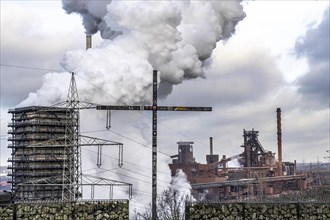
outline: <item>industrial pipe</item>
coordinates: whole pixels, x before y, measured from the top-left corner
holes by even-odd
[[[277,108],[277,135],[278,153],[278,176],[282,176],[283,175],[282,164],[282,139],[281,122],[281,109],[279,108]]]
[[[210,155],[213,155],[213,137],[208,138],[210,139]]]
[[[87,50],[92,47],[92,36],[90,35],[86,35],[86,50]]]

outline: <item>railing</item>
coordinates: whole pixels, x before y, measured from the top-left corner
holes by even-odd
[[[39,159],[33,158],[10,158],[6,161],[11,162],[19,162],[23,163],[24,161],[24,163],[33,162],[60,162],[66,160],[66,159],[62,157],[60,158],[37,158]]]
[[[12,130],[14,129],[8,130],[7,134],[16,134],[33,133],[65,133],[65,128],[50,128],[39,127],[35,128],[31,128],[19,129]]]
[[[37,126],[41,125],[52,126],[63,126],[70,125],[70,123],[65,121],[60,121],[54,122],[54,121],[36,120],[32,120],[28,121],[25,121],[9,123],[8,126],[9,127],[19,127],[35,125]]]

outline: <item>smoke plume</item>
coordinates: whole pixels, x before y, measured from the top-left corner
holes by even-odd
[[[246,16],[239,1],[116,1],[107,0],[97,1],[75,0],[63,0],[63,7],[67,13],[79,13],[82,17],[83,24],[87,34],[95,34],[99,32],[104,40],[101,44],[87,50],[83,49],[67,52],[60,63],[66,72],[74,72],[80,77],[76,77],[80,100],[101,104],[150,104],[152,97],[152,72],[154,68],[160,72],[159,80],[159,93],[165,97],[172,91],[173,85],[180,84],[186,79],[205,77],[203,66],[207,59],[211,57],[213,50],[219,40],[226,40],[234,33],[236,24]],[[151,171],[143,168],[151,166],[151,148],[139,148],[137,153],[136,145],[119,138],[115,140],[125,144],[125,158],[129,158],[130,163],[126,163],[119,173],[108,173],[115,169],[108,159],[104,164],[105,175],[115,179],[134,184],[134,191],[133,208],[141,208],[151,200],[151,183],[150,179]],[[29,94],[28,98],[19,104],[19,106],[38,105],[51,105],[65,100],[69,86],[70,76],[66,73],[49,73],[44,76],[42,87],[38,91]],[[88,131],[98,130],[100,124],[104,124],[104,120],[98,113],[84,114],[81,118],[88,119],[86,123],[82,120],[81,128]],[[161,183],[163,189],[169,186],[170,180],[168,164],[170,158],[166,155],[160,155],[158,161],[159,167],[162,172],[158,179]],[[172,188],[180,190],[180,196],[189,195],[190,187],[185,179],[184,174],[181,170],[172,181]],[[138,134],[139,131],[148,129],[125,127],[125,132],[140,136],[131,138],[150,146],[150,140],[145,138],[143,134]],[[105,155],[112,155],[108,148],[103,150]],[[126,118],[122,117],[120,125],[124,127]],[[105,133],[101,138],[109,139],[109,135]],[[94,156],[91,160],[95,160]]]
[[[179,169],[176,171],[176,175],[173,178],[171,184],[171,188],[179,193],[179,196],[183,198],[184,197],[191,196],[191,186],[187,179],[187,178],[186,174],[181,170],[183,169]]]
[[[236,24],[244,18],[245,14],[239,0],[235,1],[119,1],[105,0],[101,1],[63,0],[63,8],[68,13],[79,13],[82,17],[83,24],[87,34],[94,34],[99,32],[105,41],[99,45],[86,51],[82,49],[67,52],[61,62],[62,67],[67,71],[82,75],[94,88],[86,86],[79,91],[86,101],[97,101],[102,102],[100,95],[95,93],[95,87],[115,96],[113,102],[123,102],[127,104],[151,102],[151,75],[153,69],[157,69],[160,73],[160,94],[164,97],[172,91],[173,85],[182,83],[184,79],[188,79],[206,76],[203,70],[203,62],[210,57],[218,41],[228,39],[235,31]],[[36,93],[31,94],[24,104],[38,104],[39,95],[48,97],[49,89],[43,88]],[[51,74],[47,79],[57,82],[61,74]],[[60,99],[62,95],[49,97],[49,102]]]

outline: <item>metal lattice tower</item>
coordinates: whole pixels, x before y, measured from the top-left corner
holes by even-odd
[[[132,195],[132,184],[100,177],[87,175],[82,175],[81,158],[81,147],[98,146],[97,161],[97,167],[102,166],[102,146],[119,146],[118,167],[123,166],[123,144],[118,142],[80,135],[79,111],[82,109],[96,109],[96,104],[79,101],[77,88],[74,73],[72,73],[67,100],[52,106],[33,106],[11,109],[9,111],[12,115],[12,123],[7,124],[11,129],[7,132],[13,136],[7,139],[13,143],[7,146],[12,149],[12,157],[7,161],[13,163],[7,168],[13,171],[8,175],[12,177],[11,179],[14,202],[29,201],[51,200],[64,201],[76,201],[82,199],[82,189],[91,186],[91,193],[94,198],[94,188],[98,186],[109,187],[110,192],[109,199],[113,199],[113,186],[124,186],[128,187],[129,199]]]
[[[128,186],[129,198],[132,196],[132,184],[114,180],[86,175],[82,174],[81,157],[81,146],[98,146],[97,159],[97,167],[102,166],[102,146],[118,146],[119,148],[118,166],[121,167],[123,164],[123,145],[122,143],[91,137],[80,135],[80,109],[95,109],[97,104],[79,101],[78,91],[73,71],[71,74],[71,79],[66,103],[65,101],[56,105],[66,108],[67,116],[67,121],[65,137],[65,150],[67,157],[63,170],[63,182],[66,187],[63,188],[62,200],[76,201],[82,197],[82,186],[91,186],[91,194],[94,195],[94,190],[95,186],[109,186],[112,192],[113,190],[113,186]],[[91,181],[91,178],[96,179]]]
[[[64,164],[63,173],[63,183],[67,183],[66,185],[67,187],[63,189],[62,199],[65,200],[73,201],[80,197],[79,187],[79,183],[81,183],[81,149],[79,146],[80,142],[79,137],[80,133],[79,118],[79,100],[77,88],[74,76],[74,73],[71,73],[71,78],[70,85],[67,98],[67,108],[66,112],[67,116],[67,120],[65,136],[65,143],[66,147],[64,149],[67,156],[66,160]],[[68,172],[64,172],[66,168]]]
[[[65,138],[65,151],[68,159],[65,162],[63,170],[63,182],[66,187],[63,188],[62,200],[76,201],[82,197],[82,186],[91,186],[91,193],[94,200],[94,190],[95,186],[110,186],[110,199],[112,199],[113,189],[114,186],[128,186],[129,198],[132,198],[132,184],[114,180],[86,175],[82,174],[81,157],[81,146],[98,146],[97,159],[97,167],[102,166],[102,146],[118,146],[119,148],[118,166],[121,167],[123,164],[123,145],[122,143],[91,137],[80,135],[80,109],[95,109],[97,105],[92,103],[84,102],[79,101],[78,91],[73,71],[71,74],[71,79],[66,103],[58,103],[57,106],[66,107],[67,119]]]
[[[12,157],[8,161],[13,163],[9,168],[13,171],[9,174],[12,176],[12,188],[14,195],[14,201],[35,200],[51,200],[74,201],[81,197],[79,190],[81,181],[81,157],[79,121],[79,99],[73,72],[72,75],[67,100],[62,106],[51,107],[43,106],[34,106],[18,108],[9,110],[12,115],[12,122],[8,126],[12,128],[7,132],[13,135],[8,140],[13,142],[7,147],[12,148]]]

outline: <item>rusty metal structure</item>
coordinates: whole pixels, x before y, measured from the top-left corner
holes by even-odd
[[[282,158],[282,139],[281,122],[281,109],[279,108],[277,108],[277,134],[278,152],[278,175],[281,176],[283,175]]]
[[[175,176],[177,169],[182,169],[187,176],[188,181],[191,183],[193,194],[196,199],[210,199],[219,200],[223,199],[252,198],[258,196],[271,196],[282,193],[287,191],[302,190],[307,188],[306,174],[296,174],[296,162],[282,162],[281,126],[280,117],[280,110],[278,107],[277,112],[277,121],[278,147],[279,155],[276,160],[275,153],[265,150],[258,138],[260,132],[255,130],[243,130],[243,152],[239,154],[229,157],[224,154],[220,160],[219,155],[213,154],[213,138],[210,138],[210,154],[205,156],[207,164],[197,163],[193,157],[193,142],[178,142],[178,154],[172,156],[172,162],[169,166],[171,170],[171,175]],[[228,161],[237,160],[240,166],[238,167],[228,167]]]
[[[252,129],[251,131],[247,131],[244,129],[243,131],[244,143],[241,147],[245,148],[244,149],[242,156],[239,160],[240,164],[244,167],[261,167],[265,165],[268,166],[274,166],[274,155],[271,151],[267,152],[258,140],[259,132]]]

